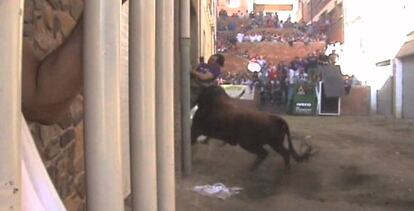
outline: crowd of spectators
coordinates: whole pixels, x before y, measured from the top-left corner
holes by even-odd
[[[224,73],[216,80],[220,84],[238,84],[249,85],[251,88],[256,87],[260,89],[261,99],[268,102],[289,105],[293,96],[294,87],[299,83],[304,84],[308,83],[314,85],[321,80],[321,76],[317,69],[318,65],[329,64],[336,64],[339,56],[337,52],[327,46],[326,50],[315,51],[302,58],[297,57],[290,61],[282,61],[277,64],[269,61],[271,60],[259,55],[250,55],[248,51],[241,52],[237,51],[238,55],[248,59],[250,63],[256,63],[260,65],[260,71],[254,72],[246,71],[239,73]],[[302,42],[306,45],[312,42],[321,42],[329,43],[326,34],[326,30],[330,24],[329,18],[325,18],[323,21],[306,24],[303,22],[292,22],[290,17],[284,21],[280,19],[277,13],[267,15],[243,12],[234,13],[229,16],[225,10],[219,11],[218,26],[219,32],[231,32],[224,36],[218,36],[218,52],[225,52],[234,49],[238,50],[237,43],[248,42],[254,43],[263,42],[268,42],[285,44],[291,46],[296,42]],[[358,83],[354,76],[344,76],[345,86],[347,88]],[[292,29],[290,30],[280,30],[282,29]]]
[[[296,84],[310,84],[314,85],[321,80],[321,76],[317,69],[318,65],[331,64],[336,64],[339,55],[333,50],[328,56],[325,51],[319,50],[308,54],[305,58],[297,57],[288,62],[284,61],[279,62],[278,64],[270,62],[263,56],[257,56],[249,57],[250,63],[257,63],[260,67],[260,71],[254,72],[245,71],[240,73],[224,73],[219,77],[218,82],[222,84],[237,84],[248,85],[253,88],[256,87],[260,89],[261,99],[268,102],[288,105],[294,95],[293,91]],[[357,84],[357,80],[352,76],[344,76],[345,83],[345,87]]]
[[[315,35],[310,35],[309,33],[305,33],[301,31],[294,31],[291,33],[284,35],[286,34],[276,32],[272,32],[263,30],[264,31],[252,32],[240,32],[236,35],[236,39],[238,43],[247,42],[270,42],[288,44],[292,47],[294,42],[302,42],[306,45],[312,42],[326,41],[327,39],[326,35],[322,33],[319,33]]]
[[[218,26],[218,31],[227,31],[234,32],[234,37],[228,38],[228,43],[221,41],[221,46],[228,49],[231,45],[235,45],[235,39],[238,43],[245,42],[269,42],[284,43],[293,46],[293,42],[303,42],[306,46],[309,42],[322,41],[327,41],[327,37],[325,32],[330,23],[329,19],[325,19],[328,21],[318,22],[314,22],[306,25],[303,21],[299,22],[292,22],[290,16],[284,21],[279,19],[278,13],[264,15],[261,13],[256,14],[252,13],[241,13],[243,12],[234,13],[231,17],[227,17],[227,11],[223,10],[219,12],[219,17],[217,22]],[[290,33],[281,33],[281,30],[266,30],[266,28],[281,29],[295,29]]]
[[[244,13],[240,11],[229,16],[225,10],[221,10],[219,13],[218,22],[218,31],[227,30],[233,31],[237,29],[236,19],[245,20],[249,23],[241,27],[244,29],[251,30],[257,28],[294,28],[303,31],[307,31],[310,25],[306,25],[303,21],[299,22],[293,22],[290,16],[284,21],[280,19],[277,12],[264,14],[261,12],[257,13],[245,11]],[[329,17],[325,16],[318,22],[315,22],[311,25],[322,32],[326,32],[326,29],[331,25],[331,21]],[[226,21],[230,19],[234,21]]]

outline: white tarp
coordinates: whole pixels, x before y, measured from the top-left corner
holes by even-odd
[[[29,129],[23,117],[22,118],[22,156],[21,164],[22,180],[22,211],[64,211],[66,210],[49,176],[41,159]]]

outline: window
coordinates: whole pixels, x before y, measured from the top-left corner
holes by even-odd
[[[240,7],[240,0],[227,0],[227,4],[228,4],[227,6],[231,8],[236,8]]]

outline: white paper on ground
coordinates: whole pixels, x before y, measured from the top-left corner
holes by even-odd
[[[222,183],[218,183],[211,185],[195,186],[192,190],[202,195],[212,197],[218,198],[223,200],[228,198],[234,195],[239,194],[242,189],[243,191],[243,188],[239,187],[227,187],[223,184]]]

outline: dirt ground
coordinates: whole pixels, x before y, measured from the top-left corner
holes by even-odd
[[[256,157],[239,148],[227,145],[223,146],[220,141],[211,141],[209,145],[197,144],[193,149],[193,174],[177,183],[177,211],[272,211],[281,210],[285,211],[296,210],[316,211],[331,210],[340,211],[369,210],[377,211],[386,210],[414,210],[414,122],[390,119],[382,117],[306,117],[284,116],[290,124],[296,149],[300,149],[300,144],[305,142],[313,146],[317,152],[308,162],[299,164],[292,161],[292,167],[289,171],[285,170],[282,158],[275,152],[268,149],[271,153],[265,162],[253,173],[247,169]],[[203,196],[191,190],[196,185],[214,184],[219,182],[223,183],[228,186],[239,186],[244,188],[240,194],[224,200]]]

